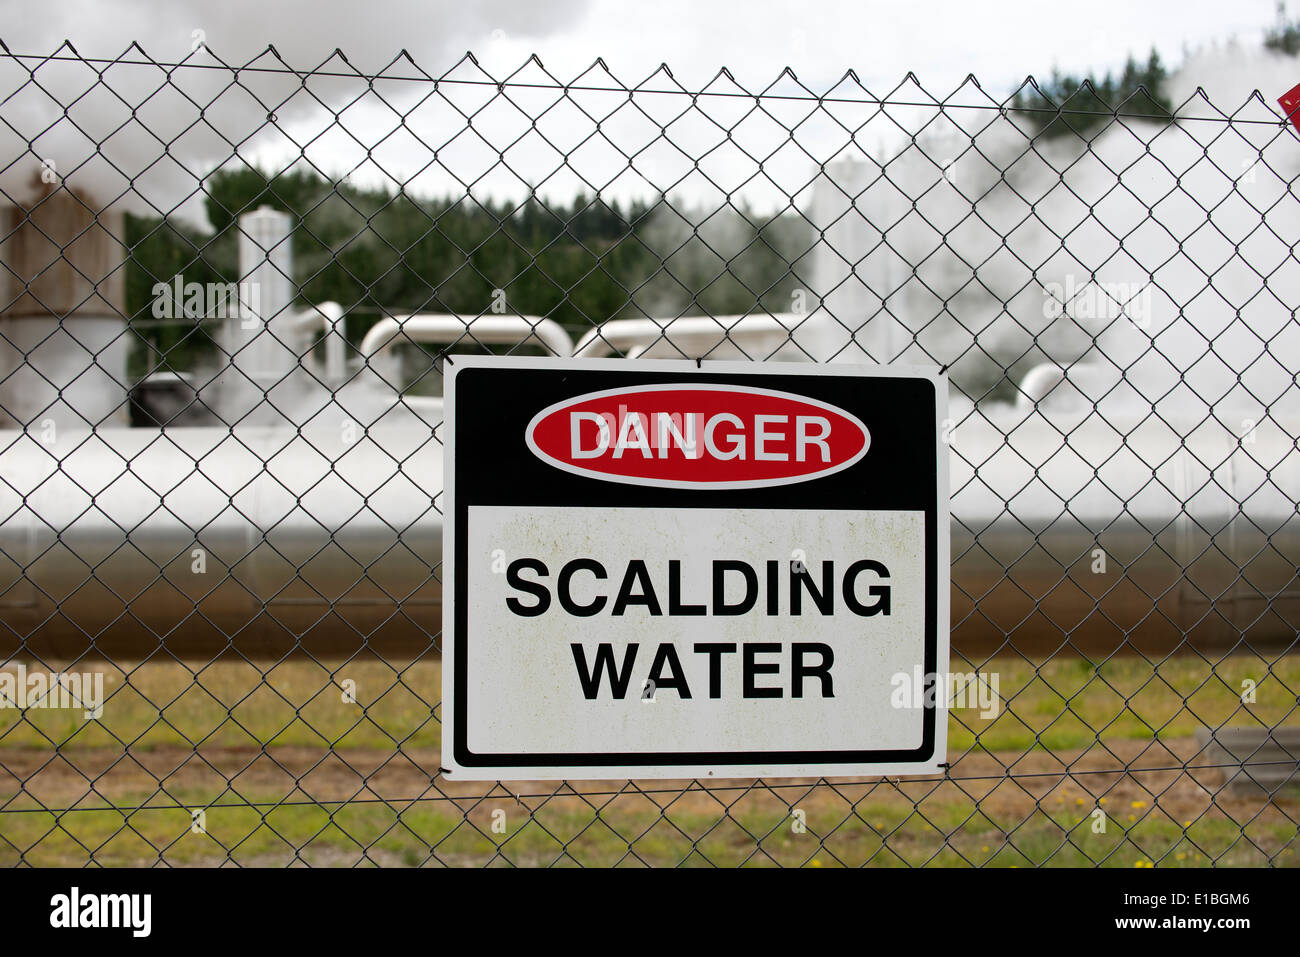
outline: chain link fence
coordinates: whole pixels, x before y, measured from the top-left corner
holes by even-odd
[[[13,865],[426,865],[1139,866],[1290,865],[1297,859],[1299,459],[1297,134],[1258,94],[1240,103],[1165,102],[1156,90],[1022,89],[999,98],[974,80],[935,94],[913,78],[873,92],[851,72],[830,90],[809,90],[788,70],[749,90],[724,70],[702,89],[682,86],[667,67],[629,81],[601,63],[561,80],[536,60],[493,76],[471,56],[435,76],[404,55],[368,74],[338,53],[315,67],[284,63],[274,51],[231,65],[198,41],[181,62],[158,62],[135,45],[115,59],[3,52],[0,71],[0,601],[0,861]],[[951,379],[952,661],[948,772],[935,779],[452,784],[440,776],[441,361],[463,352],[912,364],[946,368]]]

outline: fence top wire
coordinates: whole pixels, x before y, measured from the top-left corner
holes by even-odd
[[[183,69],[293,76],[305,81],[314,78],[354,79],[369,82],[404,82],[439,85],[496,87],[501,93],[513,88],[636,95],[682,95],[693,99],[710,98],[830,103],[984,111],[1029,115],[1141,121],[1156,118],[1152,113],[1127,112],[1123,106],[1140,95],[1149,97],[1152,92],[1142,85],[1114,106],[1105,102],[1090,80],[1084,80],[1076,92],[1092,93],[1106,108],[1102,111],[1014,104],[1017,96],[1029,89],[1051,102],[1032,73],[1002,100],[986,92],[973,72],[942,98],[934,98],[912,71],[889,92],[882,95],[871,92],[852,67],[820,94],[803,84],[789,65],[780,70],[776,79],[760,90],[746,89],[724,65],[710,82],[693,89],[678,83],[666,61],[633,85],[620,83],[601,56],[566,82],[550,72],[535,53],[516,69],[500,77],[491,76],[470,50],[440,75],[427,73],[404,49],[387,65],[370,73],[353,67],[340,47],[315,66],[304,69],[289,65],[272,45],[241,64],[228,62],[205,46],[178,60],[155,60],[135,41],[118,57],[81,55],[68,40],[51,54],[16,53],[0,38],[3,54],[16,63],[38,65],[49,62],[69,62],[103,66],[133,66],[157,68],[170,74]],[[1286,126],[1291,119],[1257,88],[1231,113],[1222,112],[1200,86],[1164,120],[1184,122]],[[1253,102],[1273,115],[1269,118],[1239,117]],[[952,98],[968,90],[978,91],[984,102],[957,102]],[[1181,112],[1197,102],[1213,108],[1215,116]],[[930,99],[905,99],[896,94],[909,87],[927,95]],[[597,70],[612,82],[606,85],[582,80]],[[545,75],[545,82],[520,77],[532,66]],[[411,65],[419,75],[391,71],[399,62]],[[484,74],[478,78],[454,75],[468,66]],[[783,92],[776,87],[787,80],[798,88],[798,92]],[[198,62],[202,50],[213,57],[215,63]],[[664,77],[671,85],[649,85],[658,77]],[[846,84],[856,89],[852,95],[837,91]],[[258,62],[268,56],[278,61],[275,65]],[[734,89],[711,88],[717,83],[730,84]],[[347,70],[330,66],[336,61],[346,64]]]

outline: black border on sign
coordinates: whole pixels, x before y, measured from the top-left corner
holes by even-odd
[[[934,759],[937,705],[924,705],[921,747],[909,750],[732,751],[475,753],[468,748],[468,684],[466,647],[468,628],[468,511],[470,504],[458,481],[453,485],[454,531],[454,685],[455,689],[452,754],[461,767],[523,772],[513,777],[526,778],[529,769],[665,766],[729,768],[772,764],[831,765],[917,763]],[[938,654],[937,581],[938,469],[944,465],[936,457],[933,475],[922,510],[925,516],[924,676],[935,674]],[[649,371],[626,360],[617,360],[631,380],[627,388],[658,381],[685,380],[742,384],[747,374],[767,388],[777,379],[806,378],[814,383],[823,376],[802,372],[797,364],[777,370],[769,366],[738,373],[719,369],[722,363],[707,364],[692,373],[678,368]],[[530,360],[530,371],[546,371],[558,376],[580,370],[579,360],[542,360]],[[937,395],[931,378],[901,376],[894,372],[876,378],[925,382],[930,388],[931,405],[926,420],[937,426]],[[547,466],[565,481],[591,482],[629,494],[637,487],[581,478]],[[463,427],[467,411],[465,402],[457,402],[452,412],[458,421],[451,425],[459,443],[470,431]],[[871,370],[844,368],[843,377],[871,377]],[[674,507],[717,507],[717,502],[682,502]],[[606,361],[586,360],[593,370],[612,371]],[[471,369],[491,368],[485,357],[476,357]],[[575,383],[571,388],[573,398],[592,390]],[[840,473],[847,478],[853,476],[857,466]],[[688,489],[686,496],[702,494]],[[783,486],[786,492],[799,486]]]

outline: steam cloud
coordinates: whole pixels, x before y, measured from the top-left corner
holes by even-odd
[[[1273,99],[1295,82],[1297,59],[1229,46],[1191,56],[1170,80],[1180,122],[1164,125],[1127,118],[1107,125],[1085,150],[1080,139],[1035,140],[1025,120],[987,110],[905,110],[893,115],[917,140],[830,167],[813,219],[828,232],[817,256],[816,284],[834,321],[820,351],[828,357],[950,364],[954,383],[970,397],[1012,398],[1018,379],[1035,364],[1074,365],[1080,391],[1108,408],[1194,423],[1216,409],[1233,408],[1254,422],[1300,409],[1291,357],[1300,354],[1300,333],[1292,310],[1300,297],[1300,265],[1291,251],[1300,239],[1300,212],[1289,186],[1300,167],[1300,143],[1291,127],[1280,128]]]

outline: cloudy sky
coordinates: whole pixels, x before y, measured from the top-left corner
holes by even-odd
[[[230,61],[245,58],[271,42],[290,59],[317,62],[338,46],[363,69],[378,67],[406,47],[433,73],[469,49],[495,69],[517,64],[532,52],[561,74],[574,74],[599,55],[621,75],[632,77],[666,60],[679,77],[697,84],[724,65],[746,82],[762,83],[787,64],[810,86],[827,85],[852,66],[868,84],[891,84],[911,69],[926,83],[953,84],[972,71],[988,85],[1009,86],[1028,73],[1045,74],[1054,66],[1075,71],[1118,66],[1130,51],[1144,53],[1154,44],[1168,61],[1178,61],[1184,50],[1236,38],[1253,42],[1276,17],[1275,0],[1192,0],[1153,2],[1094,0],[1085,7],[1028,0],[976,3],[965,0],[831,0],[748,0],[743,4],[678,0],[632,3],[619,0],[485,0],[481,2],[370,0],[364,3],[310,0],[227,0],[220,4],[183,0],[163,4],[146,0],[64,0],[33,13],[31,0],[3,0],[0,34],[12,50],[38,54],[69,38],[83,54],[113,54],[135,39],[158,58],[185,55],[199,29],[210,48]]]
[[[173,71],[116,65],[100,77],[84,63],[0,59],[0,188],[16,198],[43,162],[78,172],[78,183],[99,196],[165,212],[192,198],[200,178],[232,155],[267,168],[281,168],[305,158],[323,172],[365,184],[435,193],[464,190],[513,196],[534,187],[559,196],[594,188],[629,197],[673,188],[705,198],[688,160],[710,155],[709,177],[726,189],[749,181],[759,203],[786,203],[808,179],[810,162],[823,163],[845,148],[843,128],[824,114],[801,126],[808,108],[796,103],[767,130],[759,116],[734,132],[749,156],[711,152],[719,129],[695,115],[663,132],[680,105],[670,104],[651,120],[591,95],[552,108],[538,91],[512,91],[519,109],[493,99],[496,86],[444,88],[431,98],[427,84],[393,82],[368,92],[356,82],[315,77],[307,89],[291,75],[241,73],[241,87],[231,87],[227,72],[200,68],[214,62],[245,63],[271,44],[293,68],[316,67],[340,46],[355,69],[380,71],[405,49],[426,73],[439,76],[470,50],[491,76],[502,79],[535,54],[558,80],[573,80],[600,56],[621,83],[635,85],[665,61],[682,87],[704,89],[724,65],[749,90],[765,89],[787,65],[814,94],[828,91],[850,67],[875,96],[887,95],[911,70],[934,96],[945,97],[972,72],[997,101],[1008,95],[1027,74],[1106,72],[1155,47],[1172,68],[1193,53],[1207,63],[1172,84],[1178,101],[1200,85],[1231,84],[1219,97],[1234,108],[1256,87],[1268,104],[1293,83],[1291,62],[1257,57],[1263,31],[1277,19],[1275,0],[1093,1],[1086,8],[1023,0],[993,4],[956,0],[865,2],[750,0],[743,5],[683,0],[632,3],[609,0],[460,0],[368,0],[364,3],[252,0],[150,2],[146,0],[63,0],[32,15],[31,0],[0,0],[0,37],[15,54],[41,55],[70,40],[82,56],[118,56],[135,40],[158,62],[185,60],[199,67]],[[871,151],[901,131],[886,119],[850,145]],[[700,111],[725,124],[726,104],[715,101]],[[769,156],[759,183],[749,157]],[[590,116],[610,115],[595,137]]]

